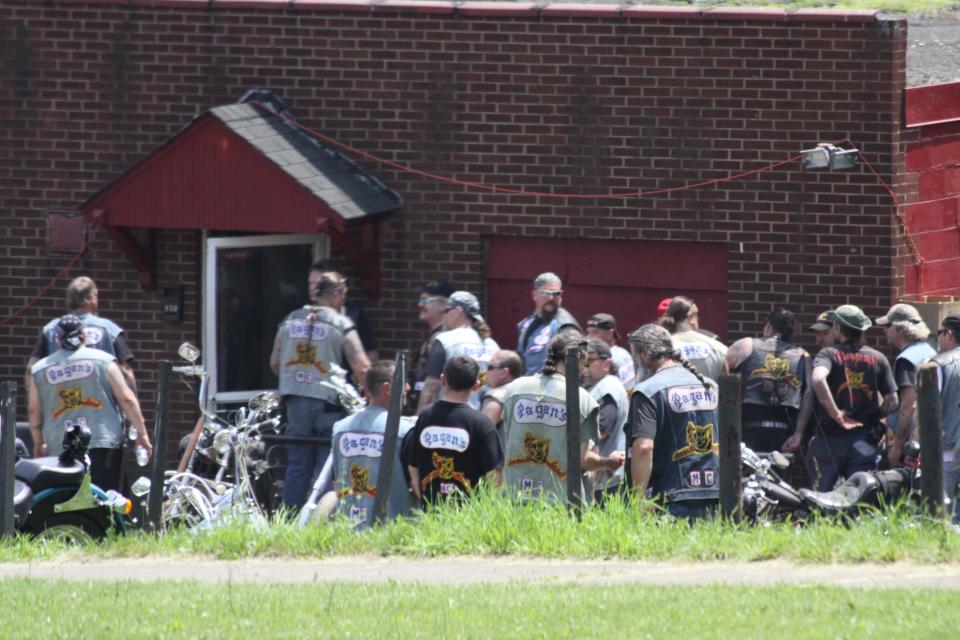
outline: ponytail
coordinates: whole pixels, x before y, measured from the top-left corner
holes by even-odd
[[[684,358],[679,351],[674,351],[672,358],[696,377],[705,389],[710,389],[710,384],[706,379],[689,361]]]

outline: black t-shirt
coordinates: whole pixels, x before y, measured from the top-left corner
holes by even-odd
[[[438,340],[434,340],[427,361],[425,369],[425,377],[430,377],[439,379],[447,360],[444,345]]]
[[[118,363],[128,363],[134,359],[134,356],[126,341],[124,333],[120,333],[114,341],[113,346]],[[47,348],[47,342],[45,336],[41,333],[30,356],[39,360],[44,358],[50,354]]]
[[[655,408],[650,400],[641,393],[634,393],[631,397],[628,417],[628,421],[625,427],[628,451],[634,439],[639,438],[655,439],[658,425],[658,419]]]
[[[420,489],[425,501],[435,503],[452,495],[469,492],[485,474],[504,465],[504,454],[500,439],[494,426],[489,418],[465,404],[440,400],[423,411],[403,442],[402,456],[405,463],[418,469],[421,483]]]
[[[914,364],[905,358],[900,358],[895,362],[894,369],[894,378],[898,389],[905,387],[916,387],[916,368]]]
[[[617,404],[612,395],[606,394],[599,400],[598,421],[599,434],[611,435],[616,426],[619,413]]]
[[[876,426],[882,417],[879,408],[877,392],[885,396],[897,391],[892,370],[886,357],[878,351],[870,347],[845,342],[821,350],[814,359],[814,368],[825,367],[830,370],[827,379],[828,386],[838,408],[869,428]],[[816,417],[828,433],[839,433],[845,431],[829,417],[820,402],[815,402]]]

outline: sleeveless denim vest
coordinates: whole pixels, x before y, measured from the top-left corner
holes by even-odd
[[[337,404],[339,400],[336,391],[320,384],[331,379],[335,373],[343,371],[339,364],[341,359],[343,336],[354,326],[350,319],[329,307],[305,307],[294,311],[280,324],[279,333],[281,342],[280,353],[279,392],[283,395],[290,395],[314,398]],[[314,312],[315,318],[312,323],[307,320],[310,311]]]

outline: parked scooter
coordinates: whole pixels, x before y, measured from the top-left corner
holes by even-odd
[[[109,531],[126,532],[128,523],[126,517],[131,511],[131,501],[115,491],[105,492],[91,482],[87,452],[91,436],[90,429],[81,425],[75,425],[65,431],[63,452],[57,457],[44,457],[33,459],[21,457],[15,462],[14,512],[15,529],[41,539],[52,539],[76,543],[84,543],[105,538]]]

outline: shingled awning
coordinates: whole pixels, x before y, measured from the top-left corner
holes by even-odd
[[[250,92],[240,103],[216,107],[198,116],[184,129],[79,207],[86,216],[101,217],[109,232],[137,268],[143,288],[155,287],[151,235],[152,229],[203,229],[221,231],[277,233],[327,233],[336,247],[361,270],[367,289],[379,289],[378,251],[375,217],[401,207],[402,197],[335,148],[297,126],[281,101],[269,92]]]

